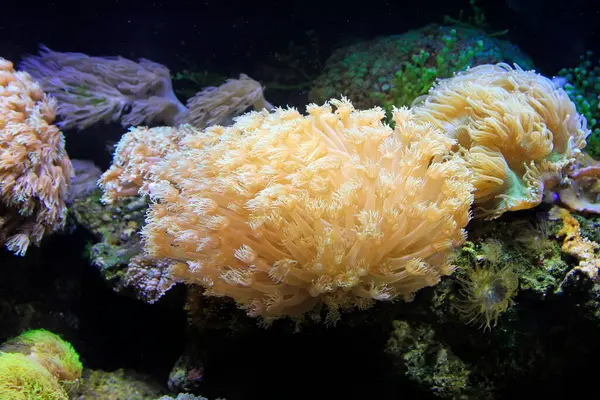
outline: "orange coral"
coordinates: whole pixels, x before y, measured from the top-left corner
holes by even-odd
[[[581,236],[580,225],[578,221],[565,209],[555,206],[550,211],[550,219],[562,219],[563,223],[561,230],[557,233],[557,237],[564,237],[561,249],[562,251],[575,257],[579,260],[579,265],[573,269],[581,271],[591,278],[596,278],[600,267],[600,258],[597,251],[600,246],[595,242]]]
[[[556,87],[552,81],[532,71],[524,71],[519,68],[514,69],[506,64],[478,66],[437,83],[423,102],[413,109],[419,121],[426,121],[447,132],[450,137],[456,138],[459,146],[465,150],[465,157],[474,176],[476,203],[481,214],[493,218],[505,212],[531,208],[538,205],[542,200],[543,190],[559,182],[566,170],[576,159],[585,145],[585,139],[589,132],[585,124],[585,119],[577,113],[575,106],[564,90]]]
[[[178,279],[205,287],[208,295],[233,297],[251,316],[261,316],[266,321],[282,316],[299,316],[323,304],[328,307],[330,321],[336,321],[340,307],[368,307],[374,300],[409,299],[418,289],[436,284],[442,276],[454,271],[448,260],[449,251],[463,241],[473,199],[470,174],[463,159],[449,152],[456,143],[431,125],[418,123],[409,109],[394,111],[395,130],[383,124],[384,112],[380,107],[358,112],[344,99],[333,100],[323,106],[309,105],[307,117],[292,109],[252,112],[239,117],[232,127],[215,126],[184,138],[180,150],[168,153],[164,161],[154,167],[148,190],[153,200],[143,232],[149,257],[173,259],[172,273]]]
[[[37,83],[32,80],[29,74],[15,71],[11,62],[0,58],[0,243],[4,243],[8,249],[19,255],[24,255],[30,244],[38,245],[45,234],[58,230],[64,226],[66,215],[65,199],[67,194],[68,185],[73,174],[71,163],[65,151],[63,134],[52,123],[55,117],[55,101],[44,94]]]

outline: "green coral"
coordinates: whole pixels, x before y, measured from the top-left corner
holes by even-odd
[[[440,51],[434,55],[425,50],[421,50],[418,54],[414,54],[409,61],[403,62],[392,81],[389,94],[378,93],[385,109],[390,113],[393,106],[410,106],[412,102],[420,96],[426,94],[438,77],[450,77],[454,73],[465,69],[472,64],[476,56],[485,50],[484,40],[478,40],[471,45],[466,47],[463,51],[459,51],[458,46],[459,39],[456,29],[451,29],[447,34],[440,37],[443,45]]]
[[[526,70],[534,67],[532,61],[515,46],[509,42],[488,36],[483,31],[472,28],[431,24],[420,29],[407,32],[403,34],[383,37],[339,49],[327,60],[324,71],[317,80],[309,96],[310,100],[318,103],[341,94],[345,95],[359,108],[367,108],[375,106],[383,106],[388,109],[394,106],[410,105],[417,97],[426,93],[436,79],[448,77],[468,66],[500,62],[517,63]]]
[[[28,357],[22,354],[16,353],[0,353],[0,399],[23,400],[66,400],[69,398],[66,392],[56,380],[51,373],[39,364],[33,361]]]
[[[590,50],[580,57],[580,63],[575,67],[569,68],[565,68],[559,71],[558,75],[565,78],[567,82],[564,87],[570,98],[575,104],[579,113],[585,116],[589,127],[592,131],[587,140],[587,146],[585,150],[596,159],[600,159],[600,110],[599,106],[600,84],[600,64],[594,65],[592,59],[593,53]]]
[[[521,290],[529,290],[544,296],[559,290],[561,283],[570,269],[569,265],[561,258],[561,252],[559,243],[554,236],[557,231],[557,224],[551,224],[547,221],[542,221],[534,226],[525,226],[516,237],[514,245],[513,251],[518,262],[520,279],[520,286]]]
[[[57,335],[44,329],[27,331],[3,344],[0,353],[0,399],[23,400],[67,400],[69,397],[65,388],[77,382],[81,376],[82,366],[77,353],[72,346]]]
[[[2,351],[13,353],[20,353],[31,357],[48,371],[61,383],[75,382],[79,379],[83,368],[78,354],[70,343],[64,340],[57,335],[44,329],[36,329],[27,331],[3,344]]]

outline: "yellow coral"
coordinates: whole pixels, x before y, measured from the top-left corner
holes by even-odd
[[[561,219],[563,222],[563,226],[557,234],[557,237],[564,237],[561,249],[562,251],[575,257],[579,260],[579,264],[571,272],[578,270],[584,273],[590,278],[595,279],[598,275],[598,270],[600,267],[600,257],[598,253],[599,244],[586,238],[581,235],[579,222],[572,216],[568,210],[555,206],[550,211],[550,219]]]
[[[7,341],[0,348],[1,351],[7,353],[20,353],[27,356],[29,360],[37,363],[51,373],[54,378],[61,384],[67,384],[76,382],[81,378],[82,366],[77,353],[70,343],[64,340],[59,336],[53,333],[43,329],[37,329],[24,332],[18,336]]]
[[[454,271],[448,260],[449,250],[463,242],[473,196],[470,174],[463,159],[449,152],[456,142],[429,124],[418,123],[409,109],[394,110],[395,130],[383,124],[384,110],[377,108],[363,111],[355,110],[347,100],[332,100],[323,106],[309,105],[307,117],[292,109],[252,112],[237,118],[234,125],[227,128],[216,126],[183,139],[181,150],[169,153],[162,162],[153,168],[153,178],[147,189],[154,200],[143,233],[149,257],[173,259],[173,274],[180,280],[205,287],[208,295],[233,297],[251,316],[260,316],[267,321],[282,316],[299,316],[323,304],[328,306],[330,321],[336,321],[340,307],[368,307],[375,300],[409,299],[416,290],[436,284],[442,276]]]
[[[414,110],[418,120],[428,122],[445,131],[449,136],[457,139],[458,145],[464,149],[469,168],[474,174],[475,196],[479,211],[484,215],[493,218],[505,212],[531,208],[541,203],[544,188],[559,181],[566,168],[573,162],[585,145],[585,139],[589,132],[585,124],[585,119],[579,115],[565,91],[555,86],[552,81],[532,71],[524,71],[519,68],[514,69],[506,64],[478,66],[439,82]]]
[[[65,390],[45,368],[22,354],[4,353],[0,352],[0,399],[5,400],[30,400],[34,399],[47,400],[68,400],[69,396]]]
[[[19,255],[24,255],[30,244],[38,245],[45,234],[58,230],[64,226],[66,215],[65,199],[69,182],[73,174],[71,163],[65,151],[63,134],[52,123],[55,117],[55,101],[44,94],[37,83],[32,80],[29,74],[15,71],[11,62],[0,57],[0,243],[4,243],[8,249]]]

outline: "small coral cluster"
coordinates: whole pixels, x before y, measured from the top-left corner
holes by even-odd
[[[121,139],[116,147],[112,165],[102,176],[99,183],[104,190],[103,200],[110,202],[119,197],[136,195],[139,189],[146,189],[144,185],[150,176],[150,168],[171,152],[178,150],[181,140],[187,136],[196,132],[191,126],[183,125],[177,128],[169,127],[159,127],[151,128],[143,127],[131,128]]]
[[[190,98],[187,103],[189,110],[179,118],[179,122],[189,123],[195,127],[202,128],[218,124],[227,125],[232,122],[232,118],[243,113],[250,108],[260,110],[264,108],[269,110],[274,107],[264,98],[263,89],[260,83],[252,79],[245,74],[240,74],[239,79],[229,79],[219,86],[213,86],[207,87]]]
[[[68,190],[68,185],[73,174],[72,165],[65,151],[63,134],[52,123],[55,116],[55,101],[44,94],[38,84],[32,80],[29,74],[15,71],[11,62],[0,58],[0,243],[4,243],[8,249],[19,255],[24,255],[30,244],[38,245],[44,236],[63,227],[66,216],[65,200]]]
[[[461,290],[462,298],[457,304],[457,308],[468,323],[472,323],[477,325],[485,330],[489,330],[497,324],[498,317],[514,303],[513,298],[518,290],[518,278],[516,273],[512,269],[510,265],[505,266],[495,265],[491,263],[487,263],[483,265],[478,265],[468,271],[465,278],[460,279],[462,286]]]
[[[534,207],[542,202],[543,190],[558,183],[569,166],[574,163],[586,143],[585,139],[589,134],[584,118],[580,116],[564,90],[558,87],[550,80],[532,71],[524,71],[519,68],[514,69],[505,64],[479,66],[437,83],[423,102],[413,109],[419,120],[428,122],[443,130],[451,137],[456,139],[458,145],[463,150],[470,169],[474,174],[475,195],[478,208],[483,215],[495,218],[506,211],[515,211]]]
[[[557,237],[563,237],[563,243],[560,249],[564,252],[571,255],[579,260],[579,265],[572,271],[579,270],[594,280],[598,275],[598,270],[600,267],[600,255],[598,250],[600,246],[599,244],[582,236],[579,222],[565,209],[556,206],[551,210],[550,219],[561,219],[563,222],[563,226],[557,234]]]

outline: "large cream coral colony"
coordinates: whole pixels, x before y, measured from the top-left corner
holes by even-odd
[[[364,111],[355,110],[347,100],[333,101],[322,106],[310,105],[306,117],[292,109],[249,113],[239,118],[231,128],[215,127],[186,138],[184,149],[170,153],[156,168],[148,191],[153,201],[144,231],[148,256],[174,260],[173,274],[184,281],[205,286],[208,294],[232,297],[252,315],[259,315],[266,319],[286,315],[299,315],[324,303],[335,316],[338,309],[350,306],[366,307],[375,299],[409,298],[418,289],[435,284],[453,270],[447,259],[450,250],[463,241],[473,198],[469,172],[463,159],[449,154],[454,141],[430,125],[417,123],[409,109],[395,110],[396,128],[392,129],[383,123],[384,111],[377,108]]]
[[[139,188],[153,200],[143,232],[147,256],[167,261],[175,278],[205,287],[207,295],[231,297],[252,316],[260,316],[267,321],[281,316],[299,316],[325,305],[334,321],[341,309],[353,306],[366,307],[375,300],[410,299],[415,291],[434,284],[454,269],[447,259],[452,248],[463,242],[472,204],[489,217],[539,204],[543,187],[560,180],[565,169],[577,158],[588,134],[585,124],[564,92],[540,75],[501,64],[474,68],[437,84],[425,100],[411,110],[406,108],[393,110],[394,129],[384,123],[383,109],[357,110],[345,99],[307,106],[307,116],[293,109],[251,112],[237,118],[231,127],[214,126],[201,131],[188,127],[163,139],[173,148],[164,154],[146,147],[151,142],[134,131],[127,134],[132,147],[123,155],[116,154],[118,165],[107,173],[101,182],[106,187],[106,201]],[[142,180],[132,179],[131,170],[144,173]],[[140,169],[128,164],[138,159],[145,161]]]

